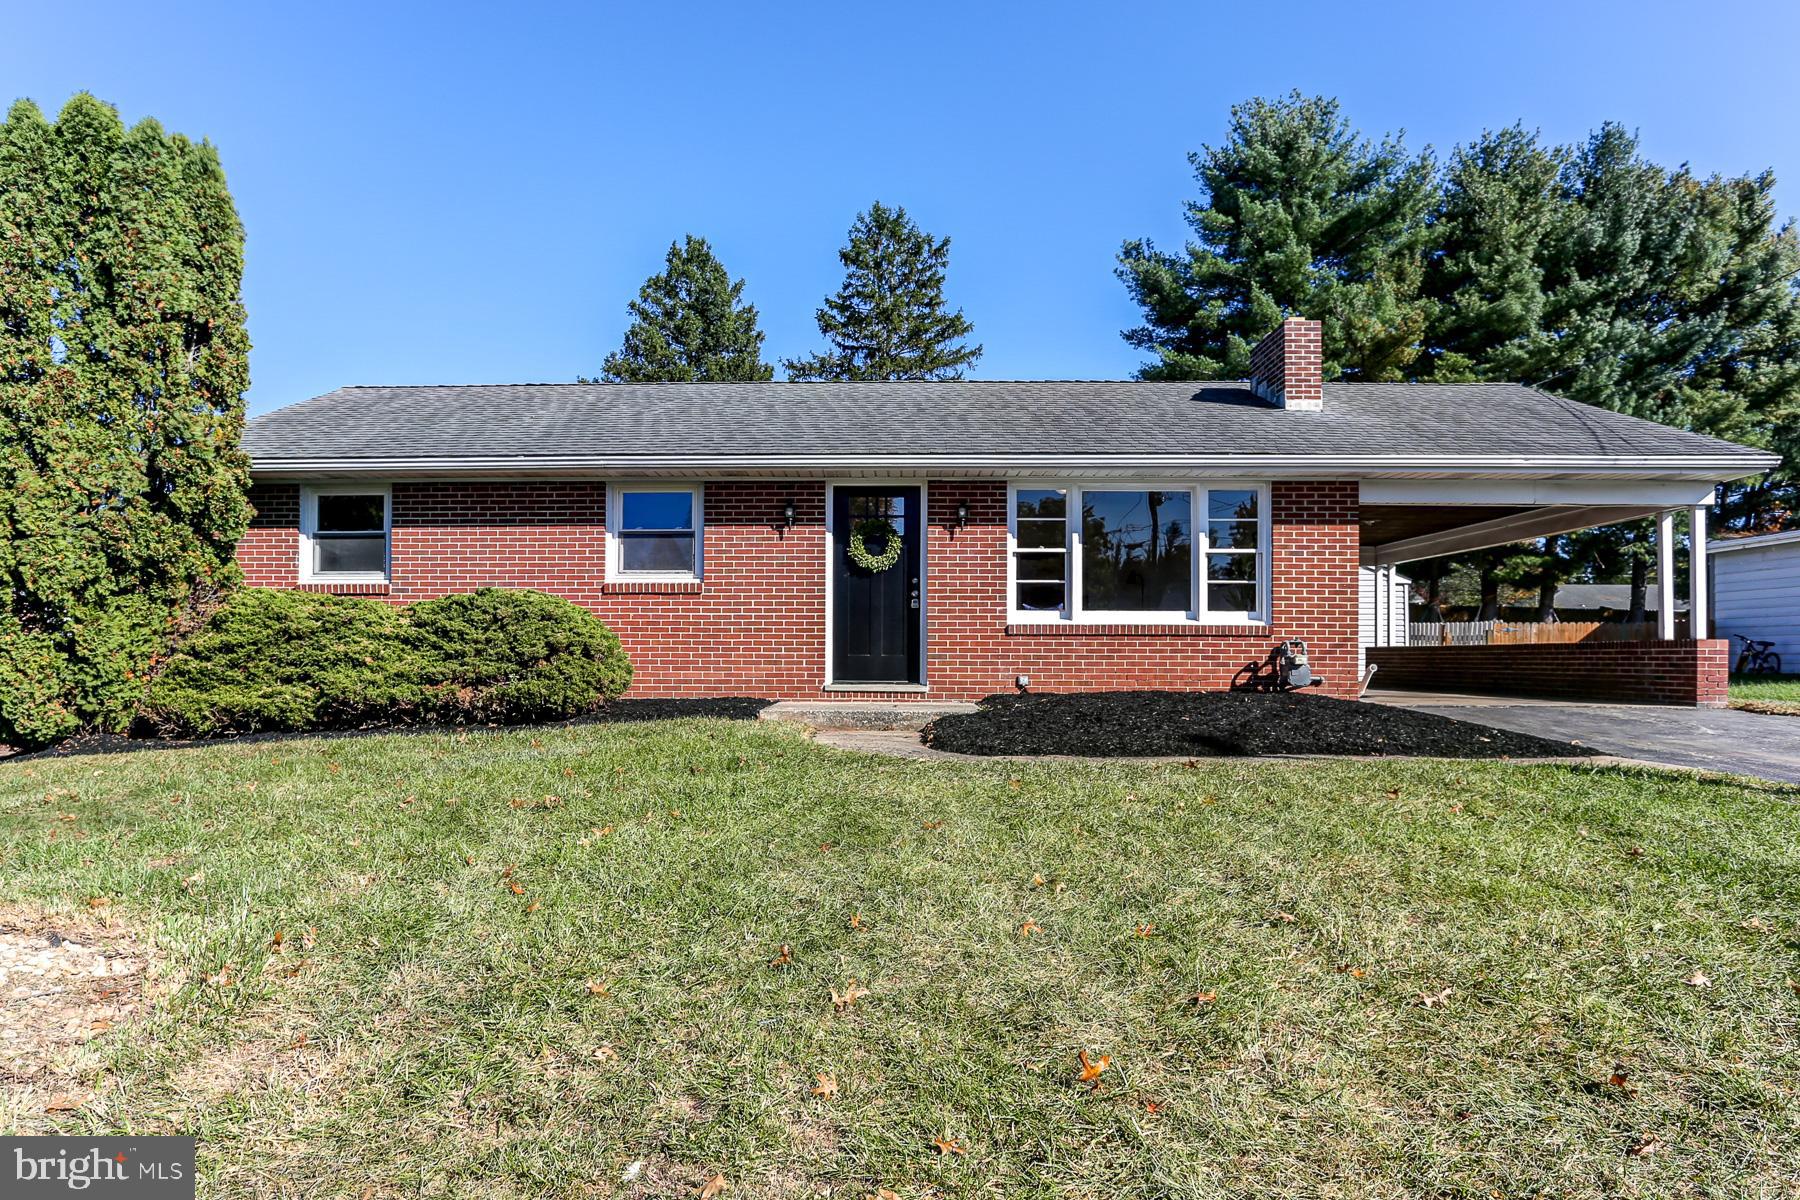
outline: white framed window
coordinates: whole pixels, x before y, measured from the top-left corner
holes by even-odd
[[[1258,482],[1095,481],[1020,480],[1009,485],[1009,612],[1014,622],[1067,621],[1093,623],[1258,623],[1268,620],[1269,486]]]
[[[302,487],[300,498],[300,581],[305,582],[388,582],[391,553],[391,489],[388,485],[349,484]]]
[[[701,579],[703,558],[703,490],[700,485],[618,484],[609,486],[606,517],[608,578],[624,581],[649,581],[692,582]]]

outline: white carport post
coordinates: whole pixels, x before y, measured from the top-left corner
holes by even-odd
[[[1693,506],[1690,511],[1690,584],[1689,588],[1690,638],[1703,639],[1709,636],[1706,544],[1707,506]]]
[[[1658,596],[1657,635],[1660,640],[1673,640],[1676,632],[1675,543],[1675,510],[1665,510],[1657,515],[1656,543]]]

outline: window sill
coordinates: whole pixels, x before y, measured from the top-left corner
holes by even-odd
[[[313,593],[351,595],[385,596],[391,594],[391,583],[387,581],[345,580],[340,581],[320,580],[308,580],[298,584],[296,590]]]
[[[609,580],[602,585],[602,594],[700,594],[704,588],[700,580]]]
[[[1118,623],[1048,621],[1042,622],[1014,622],[1006,625],[1006,636],[1024,636],[1157,637],[1180,636],[1237,637],[1251,639],[1268,638],[1272,627],[1266,623]]]

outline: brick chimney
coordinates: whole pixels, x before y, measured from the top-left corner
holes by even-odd
[[[1279,407],[1297,411],[1322,411],[1322,327],[1320,321],[1291,317],[1284,320],[1254,348],[1251,358],[1251,384],[1257,395]]]

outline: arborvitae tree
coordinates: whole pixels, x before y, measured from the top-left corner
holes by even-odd
[[[817,324],[831,349],[804,359],[783,360],[791,379],[860,381],[956,379],[981,356],[983,347],[963,342],[974,330],[960,309],[948,312],[943,292],[950,238],[937,239],[916,227],[903,208],[889,208],[876,201],[866,213],[859,213],[849,232],[848,244],[838,252],[847,274],[842,287],[817,310]]]
[[[153,664],[204,604],[235,579],[232,551],[247,522],[247,460],[238,447],[244,412],[248,342],[240,294],[244,236],[213,146],[166,133],[149,119],[127,130],[112,107],[78,94],[52,124],[27,100],[14,104],[0,130],[0,741],[39,744],[84,727],[115,731],[127,724]]]
[[[671,243],[664,271],[648,278],[628,308],[634,319],[621,348],[606,357],[601,377],[608,382],[672,382],[767,381],[773,378],[773,367],[760,358],[765,335],[758,329],[756,307],[741,302],[745,281],[732,280],[705,240],[688,234],[684,243]]]
[[[1233,108],[1227,141],[1189,156],[1203,196],[1188,206],[1188,221],[1197,238],[1181,255],[1158,252],[1149,240],[1128,241],[1121,252],[1117,273],[1143,311],[1144,324],[1122,334],[1129,343],[1158,357],[1138,373],[1149,379],[1245,378],[1253,346],[1287,314],[1322,320],[1326,376],[1381,380],[1402,378],[1417,354],[1428,308],[1418,295],[1427,237],[1426,215],[1434,199],[1432,163],[1427,155],[1410,156],[1397,136],[1373,144],[1357,136],[1332,99],[1295,94],[1276,100],[1255,99]]]

